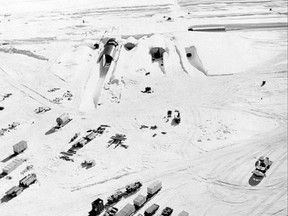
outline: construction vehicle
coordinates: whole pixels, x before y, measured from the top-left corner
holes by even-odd
[[[269,157],[266,157],[262,156],[256,161],[255,166],[255,170],[251,172],[256,176],[259,177],[266,177],[266,174],[265,174],[268,169],[269,169],[273,162],[271,161],[270,161]]]
[[[123,196],[123,193],[120,191],[116,191],[116,192],[107,198],[107,202],[111,204],[111,203],[115,203],[119,201]]]
[[[28,187],[35,182],[36,182],[37,179],[36,174],[32,173],[33,174],[30,174],[19,181],[19,185],[23,187]]]
[[[103,200],[99,198],[96,199],[96,200],[92,202],[92,209],[89,213],[90,216],[95,216],[99,215],[103,212],[104,208]]]
[[[13,145],[13,150],[15,154],[20,154],[20,153],[25,151],[27,148],[27,142],[23,140],[17,143],[18,144]]]
[[[141,188],[142,184],[142,183],[138,181],[132,184],[130,184],[125,187],[126,193],[130,193],[135,192]]]
[[[135,211],[135,209],[134,205],[127,203],[129,204],[127,204],[115,215],[118,216],[128,216],[132,215]]]
[[[170,216],[172,214],[173,210],[173,209],[169,207],[165,207],[162,211],[161,216]]]
[[[111,206],[105,211],[105,212],[103,216],[113,216],[118,212],[118,208]]]
[[[159,208],[160,206],[157,204],[152,204],[150,207],[145,210],[144,215],[145,216],[150,216],[154,215]]]

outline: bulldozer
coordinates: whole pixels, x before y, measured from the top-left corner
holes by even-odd
[[[266,177],[266,172],[271,166],[273,162],[268,158],[270,157],[266,157],[262,156],[255,162],[255,170],[251,172],[258,177]]]

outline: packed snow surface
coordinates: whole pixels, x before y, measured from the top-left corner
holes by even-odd
[[[219,216],[242,215],[287,215],[287,2],[283,0],[228,1],[148,0],[133,1],[105,0],[70,1],[42,0],[12,0],[0,2],[0,129],[0,169],[17,158],[27,159],[7,176],[0,175],[0,216],[24,215],[29,216],[86,216],[91,209],[91,204],[97,197],[106,200],[109,195],[135,181],[141,181],[143,185],[140,191],[118,202],[115,206],[120,209],[140,194],[146,195],[146,187],[158,179],[164,185],[160,192],[139,211],[142,215],[145,209],[154,203],[161,205],[156,216],[167,206],[173,208],[173,216],[185,210],[191,215]],[[88,134],[88,130],[96,129],[101,125],[108,125],[102,135],[98,135],[71,157],[74,161],[66,161],[60,158],[61,152],[65,152],[75,143]],[[98,58],[108,37],[118,41],[118,51],[108,70],[104,72]],[[37,181],[15,198],[6,198],[5,193],[29,173],[37,174]],[[255,162],[261,156],[268,156],[273,163],[263,179],[256,181],[251,172],[255,169]],[[211,32],[187,31],[192,26],[225,26],[227,31]],[[66,112],[73,120],[58,130],[53,130],[57,117]],[[14,157],[12,146],[22,140],[27,140],[28,150]],[[108,142],[116,134],[125,134],[127,139],[118,148]],[[152,48],[160,48],[164,59],[152,59]],[[80,164],[85,160],[95,160],[95,166],[85,170]],[[178,109],[182,120],[177,125],[172,119]],[[35,109],[48,106],[51,110],[36,114]],[[68,143],[77,132],[79,136],[74,142]],[[166,118],[168,109],[172,111],[172,118]],[[144,90],[150,86],[150,93]],[[96,50],[94,44],[99,44]]]

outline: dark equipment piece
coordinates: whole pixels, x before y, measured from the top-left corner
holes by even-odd
[[[173,209],[169,207],[165,207],[162,211],[161,216],[170,216],[172,214],[173,210]]]
[[[261,87],[263,87],[266,83],[266,81],[262,81]]]
[[[149,208],[145,210],[144,215],[145,216],[150,216],[154,215],[159,208],[159,205],[158,204],[154,204],[149,207]]]
[[[89,216],[94,216],[99,215],[103,212],[104,208],[103,200],[99,198],[96,199],[96,200],[92,202],[92,209],[89,213]]]
[[[262,156],[256,161],[255,166],[255,170],[251,172],[255,175],[259,177],[266,177],[266,174],[265,174],[268,169],[269,169],[273,162],[271,161],[270,161],[269,157],[266,157]]]
[[[137,182],[130,184],[125,187],[126,193],[130,193],[135,192],[141,188],[142,184],[142,183],[138,181],[139,182]]]
[[[118,202],[123,196],[123,193],[120,191],[118,191],[116,192],[107,198],[107,202],[110,204]]]

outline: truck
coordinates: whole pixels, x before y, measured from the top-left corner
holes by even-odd
[[[57,126],[55,127],[60,128],[64,126],[72,120],[67,113],[64,113],[57,118],[56,119]]]
[[[189,213],[185,211],[181,211],[178,215],[179,216],[189,216]]]
[[[103,216],[113,216],[118,212],[118,208],[111,206],[105,211],[105,212]]]
[[[128,216],[132,215],[135,211],[135,209],[134,205],[127,203],[129,204],[127,204],[115,215],[118,216]]]
[[[109,203],[113,203],[117,202],[122,198],[123,194],[121,191],[116,191],[116,192],[107,198],[107,202]]]
[[[90,216],[95,216],[101,214],[104,209],[104,207],[103,200],[100,198],[98,198],[92,202],[92,209],[89,213]]]
[[[21,192],[22,194],[23,188],[18,186],[13,186],[12,188],[8,190],[5,194],[7,195],[5,196],[15,197],[19,195]]]
[[[35,182],[36,182],[37,178],[35,173],[31,173],[33,174],[30,174],[25,177],[19,181],[19,185],[25,188],[26,187],[28,187]]]
[[[150,216],[154,215],[157,210],[159,209],[159,205],[157,204],[152,204],[150,207],[145,210],[144,215],[145,216]]]
[[[137,182],[130,184],[125,187],[126,193],[131,193],[136,191],[141,188],[142,184],[141,182],[137,181]]]
[[[13,145],[13,150],[15,154],[19,154],[27,149],[27,142],[23,140],[17,143],[18,144]]]
[[[146,196],[139,194],[133,201],[133,203],[136,208],[140,208],[141,207],[145,204],[146,200]]]
[[[4,174],[8,174],[14,170],[21,165],[24,161],[24,160],[20,158],[17,158],[15,159],[10,163],[3,168],[3,172]]]
[[[147,192],[148,196],[149,197],[154,195],[161,190],[162,186],[162,182],[158,181],[153,182],[151,185],[150,184],[147,188]]]

